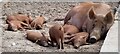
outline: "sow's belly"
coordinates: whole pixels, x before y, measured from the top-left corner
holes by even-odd
[[[82,25],[82,23],[81,23],[79,18],[71,18],[68,22],[73,25],[77,27],[79,29],[81,29]]]

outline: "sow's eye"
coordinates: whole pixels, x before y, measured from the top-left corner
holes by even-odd
[[[103,31],[107,28],[105,26],[102,26],[101,31]]]
[[[97,19],[95,19],[94,22],[95,24],[97,21]]]
[[[97,21],[96,19],[93,23],[93,27],[94,29],[96,22],[97,24]]]
[[[94,22],[93,27],[95,27],[95,23]]]

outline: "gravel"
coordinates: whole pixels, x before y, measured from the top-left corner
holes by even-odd
[[[44,27],[43,29],[39,30],[33,30],[36,31],[44,32],[46,36],[49,36],[48,32],[50,27],[54,25],[55,24],[59,24],[63,25],[63,20],[61,21],[53,21],[56,19],[64,19],[64,18],[70,9],[76,5],[80,4],[81,3],[73,2],[9,2],[5,4],[4,4],[2,8],[2,17],[0,18],[0,21],[1,25],[0,27],[4,27],[2,28],[4,29],[0,32],[3,32],[1,36],[0,37],[2,37],[2,46],[0,46],[2,48],[2,52],[99,52],[104,40],[101,40],[94,44],[89,45],[85,45],[81,46],[77,49],[74,49],[72,45],[64,44],[65,49],[61,50],[58,50],[57,47],[53,47],[49,46],[50,47],[44,47],[34,43],[30,41],[25,38],[25,33],[22,31],[12,32],[14,31],[9,31],[5,30],[6,28],[5,24],[6,14],[10,15],[16,13],[20,12],[24,14],[28,14],[32,16],[32,18],[35,18],[35,16],[42,15],[44,16],[47,22],[48,23],[45,23],[43,27]],[[1,19],[1,18],[3,17],[5,18]]]

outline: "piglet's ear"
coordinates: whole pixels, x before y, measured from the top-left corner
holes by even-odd
[[[60,27],[59,30],[62,30],[62,27]]]
[[[89,9],[91,10],[88,11],[88,15],[90,19],[94,20],[95,18],[95,13],[93,9],[93,7]]]
[[[8,20],[6,20],[6,23],[10,24],[10,21]]]
[[[59,29],[59,30],[64,31],[63,27],[61,26]]]
[[[84,36],[81,38],[85,39],[87,37]]]
[[[107,13],[104,19],[104,20],[107,24],[112,23],[114,19],[113,20],[113,16],[111,12],[111,11]]]

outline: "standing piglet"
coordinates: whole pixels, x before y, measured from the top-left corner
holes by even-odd
[[[77,48],[75,49],[80,48],[78,47],[84,44],[89,44],[87,43],[86,42],[86,41],[88,37],[89,34],[86,32],[82,32],[78,33],[71,35],[70,40],[65,43],[69,43],[72,42],[74,46],[74,48]]]
[[[42,28],[44,21],[45,23],[45,18],[42,16],[37,16],[36,19],[33,20],[31,24],[31,25],[34,29],[38,29]]]
[[[67,35],[75,34],[75,33],[79,32],[79,30],[76,26],[68,24],[66,24],[62,27],[64,28],[64,33]]]
[[[30,31],[25,32],[27,33],[27,38],[26,36],[27,39],[37,43],[43,46],[48,46],[48,41],[49,41],[47,37],[45,37],[43,33]]]
[[[56,44],[57,42],[57,46],[59,50],[60,48],[63,49],[64,49],[63,43],[64,39],[64,30],[62,26],[60,25],[55,25],[49,29],[49,34],[51,39],[51,43],[53,47],[55,42]]]

